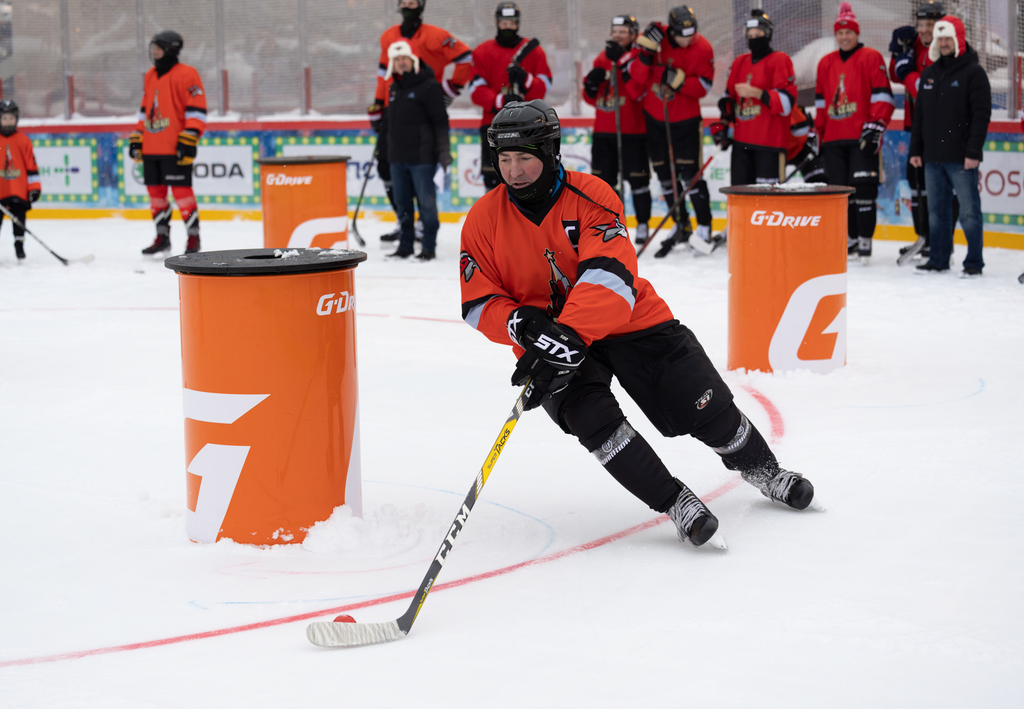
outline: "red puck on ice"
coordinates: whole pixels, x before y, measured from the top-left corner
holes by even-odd
[[[343,614],[336,617],[333,622],[356,623],[355,619],[349,615]]]

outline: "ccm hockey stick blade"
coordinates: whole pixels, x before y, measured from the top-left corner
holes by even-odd
[[[479,495],[524,410],[524,403],[532,392],[533,383],[531,378],[520,393],[500,433],[491,448],[471,488],[405,614],[396,620],[379,623],[313,622],[308,625],[306,635],[311,643],[324,647],[350,647],[382,643],[400,639],[409,633],[453,546],[456,538],[464,527]]]
[[[903,266],[921,252],[925,244],[925,240],[924,237],[918,237],[916,241],[902,253],[898,256],[897,263],[898,266]]]

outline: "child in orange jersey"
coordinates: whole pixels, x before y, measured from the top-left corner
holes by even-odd
[[[31,141],[27,136],[17,130],[19,111],[17,104],[8,98],[0,101],[0,159],[4,163],[0,175],[0,202],[15,218],[13,222],[14,242],[16,255],[19,260],[25,258],[24,241],[26,215],[31,206],[41,196],[41,186]],[[0,225],[4,215],[0,213]]]
[[[132,159],[143,163],[144,181],[150,196],[152,216],[156,230],[156,237],[153,243],[141,252],[147,256],[171,249],[170,222],[172,210],[167,197],[169,187],[185,223],[187,234],[186,254],[200,251],[199,217],[192,185],[192,164],[196,158],[198,142],[206,126],[206,97],[198,72],[192,67],[179,63],[178,56],[183,45],[183,38],[175,32],[163,31],[154,36],[150,46],[154,66],[145,75],[144,94],[136,130],[129,138],[129,152]]]
[[[560,126],[556,112],[541,100],[508,103],[496,116],[488,133],[492,162],[503,183],[473,204],[462,230],[461,282],[463,319],[493,342],[511,346],[519,359],[511,381],[515,386],[531,382],[524,395],[524,409],[542,407],[564,432],[574,435],[618,482],[648,506],[672,517],[679,539],[700,546],[715,537],[719,521],[686,485],[674,478],[648,442],[627,421],[610,387],[613,376],[663,436],[693,435],[720,455],[724,464],[771,499],[802,510],[811,504],[814,493],[811,483],[798,474],[782,469],[761,435],[736,406],[731,393],[692,332],[680,323],[649,282],[638,275],[636,254],[623,223],[621,200],[601,177],[566,170],[560,163]]]

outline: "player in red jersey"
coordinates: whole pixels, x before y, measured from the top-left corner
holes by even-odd
[[[0,172],[0,202],[15,218],[12,224],[16,257],[20,260],[25,258],[24,239],[27,212],[41,195],[41,185],[31,140],[24,134],[18,131],[19,107],[13,100],[3,99],[0,103],[0,158],[3,162],[3,168]],[[0,225],[4,215],[0,211]]]
[[[145,74],[143,99],[136,128],[129,138],[129,154],[135,161],[143,163],[144,181],[149,193],[156,238],[150,246],[141,251],[147,256],[170,250],[170,222],[172,211],[168,198],[169,187],[185,224],[187,235],[185,254],[200,251],[199,215],[192,185],[192,168],[200,138],[205,130],[207,114],[206,97],[199,74],[194,68],[179,62],[179,54],[183,46],[183,38],[174,31],[163,31],[154,36],[149,47],[154,66]]]
[[[800,475],[782,469],[759,432],[737,408],[729,391],[692,332],[679,323],[648,281],[638,276],[635,251],[623,222],[621,201],[607,183],[593,175],[566,171],[560,162],[560,128],[556,112],[540,100],[510,104],[497,114],[488,133],[490,158],[503,184],[473,204],[462,230],[461,276],[462,312],[466,322],[496,343],[511,346],[518,359],[512,382],[516,386],[531,382],[523,398],[527,410],[542,406],[563,431],[576,437],[620,484],[653,509],[671,516],[680,539],[700,546],[713,538],[719,521],[686,485],[674,478],[648,442],[629,424],[609,386],[614,376],[663,436],[693,435],[721,456],[723,463],[770,498],[801,510],[813,501],[813,486]]]
[[[886,126],[894,110],[894,101],[882,55],[859,42],[860,29],[850,4],[842,1],[834,29],[839,49],[822,58],[817,67],[815,124],[821,143],[829,184],[853,186],[856,191],[849,200],[848,217],[848,253],[866,265],[872,252],[872,239],[877,217],[876,199],[881,175],[881,145]]]
[[[670,11],[667,25],[652,22],[636,40],[641,52],[632,69],[633,78],[648,88],[643,104],[646,117],[649,153],[666,200],[672,200],[674,191],[680,194],[696,175],[702,164],[702,139],[703,130],[699,101],[711,89],[714,76],[714,55],[710,43],[697,32],[697,19],[692,8],[680,5]],[[709,241],[712,220],[709,189],[702,178],[687,192],[694,209],[700,238]],[[684,203],[674,216],[677,228],[662,244],[655,256],[664,258],[676,243],[685,243],[692,232]],[[674,167],[669,155],[674,154]],[[673,185],[673,171],[677,185]]]
[[[636,244],[646,243],[648,235],[648,223],[651,214],[650,169],[646,143],[646,123],[641,101],[647,88],[631,78],[631,66],[638,53],[634,43],[639,33],[639,26],[635,17],[621,14],[612,19],[610,39],[606,43],[605,50],[594,59],[594,67],[584,79],[583,100],[596,108],[592,142],[592,172],[617,189],[620,167],[623,181],[629,181],[638,224],[635,235]],[[619,165],[619,138],[623,165]]]
[[[481,173],[487,190],[493,190],[500,182],[490,163],[486,137],[486,132],[496,114],[506,103],[544,98],[552,83],[551,72],[544,51],[535,40],[527,40],[519,35],[521,15],[518,5],[513,2],[500,2],[495,13],[497,36],[482,43],[473,50],[472,57],[475,74],[470,85],[472,101],[483,109],[480,127],[481,153]]]
[[[800,106],[794,106],[793,110],[790,115],[790,138],[786,156],[786,164],[794,166],[800,171],[805,183],[827,183],[824,161],[819,152],[818,136],[814,131],[814,120],[808,116]]]
[[[386,111],[392,79],[385,79],[389,63],[388,50],[395,41],[406,41],[420,61],[430,67],[444,90],[446,106],[450,104],[460,93],[473,74],[470,48],[442,28],[422,23],[422,16],[425,9],[426,0],[399,0],[398,9],[403,18],[402,23],[389,28],[382,34],[380,42],[380,54],[374,103],[368,109],[368,116],[371,126],[377,135],[377,170],[393,208],[395,207],[387,142]],[[393,232],[383,235],[380,241],[391,242],[399,239],[401,228],[396,228]],[[450,64],[455,65],[451,77],[444,80],[445,68]]]
[[[894,30],[889,48],[892,55],[889,66],[889,74],[891,81],[904,85],[904,131],[912,131],[914,107],[918,94],[921,71],[932,63],[928,49],[932,41],[932,35],[935,23],[946,15],[943,3],[936,0],[928,0],[920,5],[916,13],[916,27],[902,26]],[[908,157],[905,173],[911,196],[911,212],[915,233],[923,245],[916,255],[927,262],[930,251],[930,236],[926,188],[924,182],[924,170],[911,165]],[[959,210],[958,200],[953,196],[953,224],[957,221]],[[904,253],[911,247],[902,247],[900,253]]]

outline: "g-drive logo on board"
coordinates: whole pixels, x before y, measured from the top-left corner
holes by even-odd
[[[294,185],[310,185],[312,181],[312,176],[291,176],[280,173],[268,173],[265,181],[267,185],[283,185],[287,186]]]
[[[788,216],[780,211],[776,211],[768,212],[764,210],[757,210],[752,213],[750,223],[754,225],[775,226],[789,227],[793,228],[811,226],[819,226],[821,218],[820,216]]]

